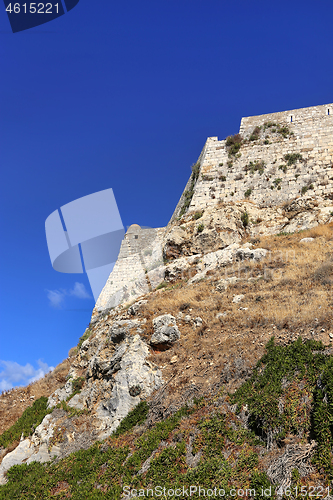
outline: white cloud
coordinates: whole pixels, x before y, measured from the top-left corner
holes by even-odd
[[[64,300],[65,296],[65,294],[64,293],[58,290],[46,290],[48,299],[49,299],[50,303],[51,306],[55,308],[60,308]]]
[[[0,367],[4,369],[0,373],[0,391],[8,390],[17,385],[25,386],[32,382],[44,377],[45,374],[54,369],[54,366],[49,366],[41,360],[37,360],[38,368],[34,368],[29,362],[24,366],[14,361],[8,361],[0,360]]]
[[[64,289],[56,290],[46,290],[50,305],[55,308],[61,308],[64,302],[66,296],[72,296],[81,299],[88,299],[92,298],[86,289],[84,283],[75,282],[74,287],[69,290]]]
[[[69,294],[78,298],[83,299],[87,299],[91,298],[90,294],[87,291],[83,283],[76,282],[73,289],[71,290],[70,290]]]

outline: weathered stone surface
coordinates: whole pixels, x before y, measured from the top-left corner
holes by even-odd
[[[239,244],[235,243],[222,250],[219,250],[215,252],[211,252],[203,256],[197,266],[198,273],[188,281],[188,286],[205,278],[208,271],[215,271],[235,262],[247,259],[255,260],[259,261],[268,255],[268,250],[260,248],[254,249],[249,248],[248,243],[241,248]],[[221,290],[226,288],[227,281],[223,282],[221,280],[220,285]]]
[[[48,403],[46,407],[51,408],[55,406],[62,401],[66,400],[70,395],[73,391],[72,386],[72,381],[70,378],[66,383],[64,387],[60,389],[57,389],[48,399]]]
[[[157,317],[153,319],[154,333],[151,338],[150,343],[155,346],[160,345],[165,345],[172,344],[180,338],[180,334],[179,330],[177,326],[175,317],[169,314],[165,314]]]
[[[302,238],[300,241],[300,243],[305,244],[310,243],[314,241],[314,238],[309,237],[307,238]]]
[[[184,279],[189,273],[189,272],[193,267],[193,265],[197,264],[202,256],[201,254],[197,254],[173,260],[172,262],[166,265],[165,272],[165,280],[172,282],[178,279]]]
[[[238,303],[242,301],[245,297],[245,295],[241,294],[239,295],[235,295],[232,301],[234,303]]]
[[[122,353],[120,363],[120,369],[116,374],[114,378],[114,384],[110,399],[100,403],[95,416],[100,420],[99,428],[100,440],[113,432],[119,424],[122,418],[124,418],[131,409],[139,403],[141,397],[147,397],[151,392],[162,384],[162,375],[160,370],[149,363],[146,359],[149,352],[148,346],[142,340],[139,335],[135,335],[134,337],[126,340],[126,350]],[[137,386],[141,388],[140,396],[130,396],[130,389]]]
[[[128,314],[134,316],[139,312],[143,305],[147,303],[147,300],[141,300],[137,302],[136,303],[131,305],[128,309]]]
[[[228,286],[228,285],[233,284],[239,281],[239,278],[235,277],[227,277],[229,278],[221,279],[219,280],[216,286],[216,290],[221,292],[226,290]]]
[[[28,459],[35,451],[35,447],[31,440],[28,438],[19,443],[19,444],[13,451],[9,453],[4,457],[0,466],[0,485],[6,483],[6,478],[5,480],[4,474],[8,469],[14,465],[18,465],[22,463]]]

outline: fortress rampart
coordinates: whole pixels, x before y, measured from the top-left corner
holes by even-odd
[[[333,104],[243,118],[240,127],[240,135],[232,140],[218,140],[217,136],[208,138],[173,215],[171,222],[178,216],[188,210],[199,211],[206,208],[215,206],[221,201],[225,203],[247,199],[257,203],[260,207],[275,206],[306,193],[333,199]],[[122,243],[119,255],[113,270],[96,304],[95,312],[99,312],[140,296],[155,288],[164,278],[164,271],[162,251],[165,228],[153,229],[146,229],[134,224],[128,230]],[[236,141],[237,145],[233,148],[232,141]]]
[[[226,203],[246,198],[262,206],[272,206],[300,196],[306,192],[323,197],[332,196],[333,188],[333,104],[319,106],[242,118],[240,127],[240,131],[243,141],[238,152],[232,154],[226,140],[219,141],[217,137],[208,138],[198,161],[200,169],[188,210],[199,210],[216,205],[220,200]],[[180,214],[185,198],[183,194],[173,216],[172,220]]]

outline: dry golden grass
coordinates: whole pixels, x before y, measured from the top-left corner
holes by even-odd
[[[170,404],[186,385],[193,383],[201,385],[203,390],[209,390],[218,383],[223,369],[233,357],[241,357],[253,365],[263,353],[266,343],[273,334],[278,342],[286,344],[300,336],[322,340],[327,346],[331,340],[328,333],[333,334],[333,298],[332,294],[333,276],[333,225],[329,224],[298,234],[262,237],[256,246],[270,249],[270,254],[260,262],[244,261],[226,267],[196,284],[188,285],[185,281],[156,292],[150,295],[143,312],[147,320],[145,327],[147,340],[153,332],[152,319],[160,314],[169,313],[176,316],[182,339],[168,350],[161,352],[157,350],[151,352],[151,360],[163,368],[163,375],[169,382],[169,394],[166,399]],[[236,275],[240,280],[222,292],[215,290],[219,279]],[[199,316],[203,321],[202,326],[198,327],[184,321],[186,313],[193,319]],[[299,242],[303,237],[313,237],[315,241],[305,244]],[[244,294],[244,299],[238,303],[233,303],[234,296]],[[183,315],[182,320],[178,316],[180,311]],[[170,362],[176,355],[176,362]]]
[[[34,401],[43,396],[49,397],[55,390],[64,385],[65,379],[70,367],[70,360],[66,359],[61,363],[51,372],[47,374],[42,378],[32,383],[25,387],[16,387],[8,391],[3,391],[0,395],[0,434],[13,425],[22,414],[25,409],[33,404]]]
[[[288,235],[260,237],[255,246],[270,249],[269,255],[260,262],[244,261],[226,267],[209,275],[204,281],[189,286],[185,280],[147,295],[148,302],[141,311],[148,322],[142,326],[147,342],[153,333],[152,319],[161,314],[170,313],[176,317],[182,338],[166,351],[151,350],[150,360],[163,369],[163,378],[167,386],[163,405],[174,404],[192,385],[198,387],[203,394],[213,390],[220,382],[223,371],[234,359],[241,358],[253,366],[264,352],[264,346],[273,334],[279,343],[288,343],[299,336],[321,340],[328,345],[330,341],[329,333],[333,333],[333,298],[332,294],[333,276],[333,223],[300,233]],[[27,406],[32,405],[31,394],[36,399],[42,395],[49,396],[54,390],[63,385],[71,362],[66,360],[44,378],[25,388],[17,388],[0,396],[0,433],[15,422]],[[216,286],[220,279],[236,275],[240,280],[223,291],[217,291]],[[183,320],[188,313],[194,319],[199,316],[203,321],[200,327]],[[313,237],[315,241],[305,244],[299,243],[303,237]],[[244,299],[238,303],[233,303],[234,295],[244,294]],[[229,383],[236,384],[240,381],[236,380]]]

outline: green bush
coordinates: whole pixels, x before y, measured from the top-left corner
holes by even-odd
[[[262,127],[256,126],[253,131],[249,138],[250,141],[255,141],[259,139],[259,136],[261,128]]]
[[[245,197],[249,197],[251,195],[252,191],[253,190],[249,188],[249,190],[248,188],[245,192]]]
[[[226,144],[228,151],[229,156],[234,156],[238,153],[243,141],[243,140],[240,134],[236,134],[232,136],[228,136],[226,140]]]
[[[112,436],[117,437],[127,432],[137,425],[141,425],[146,419],[149,411],[149,407],[146,401],[141,401],[134,409],[130,411],[126,417],[122,420],[119,426],[113,434]]]
[[[299,153],[291,153],[293,154],[288,154],[284,155],[284,159],[287,161],[287,165],[290,166],[294,164],[298,161],[302,161],[303,159],[302,155]]]
[[[230,398],[233,404],[237,403],[237,411],[241,410],[242,406],[247,405],[250,414],[249,423],[250,428],[264,440],[272,439],[278,441],[289,433],[296,435],[304,435],[308,432],[312,433],[318,443],[317,464],[321,464],[327,472],[333,472],[331,461],[332,457],[331,450],[333,443],[333,358],[324,354],[325,347],[322,343],[312,340],[302,342],[301,336],[297,341],[285,346],[276,345],[273,337],[266,346],[266,353],[258,362],[250,379],[243,384]],[[307,411],[306,406],[299,403],[305,396],[309,399],[313,401],[311,415]],[[283,403],[282,411],[279,405],[281,399]]]
[[[22,434],[25,438],[33,434],[35,429],[42,421],[46,415],[52,412],[52,409],[47,409],[47,398],[43,396],[36,400],[31,407],[26,408],[21,417],[17,420],[15,424],[13,425],[0,436],[0,446],[3,446],[5,448],[12,443],[20,439]]]
[[[78,348],[79,349],[80,349],[84,341],[88,339],[92,333],[90,329],[88,328],[80,338],[77,346]]]
[[[250,161],[249,164],[246,165],[244,169],[247,173],[248,171],[252,174],[254,174],[256,172],[257,172],[261,175],[264,171],[266,165],[264,161],[262,160],[255,160],[254,162]]]
[[[249,216],[247,212],[243,212],[241,216],[241,220],[242,222],[244,227],[246,228],[249,224]]]
[[[156,290],[164,288],[168,286],[170,284],[164,281],[163,282],[159,284],[156,288]]]
[[[180,211],[179,216],[180,217],[185,214],[185,213],[190,205],[194,192],[194,188],[196,183],[199,176],[200,167],[200,163],[198,160],[198,162],[193,165],[192,164],[191,170],[192,168],[191,181],[190,188],[183,193],[183,197],[184,199],[182,207]]]
[[[197,220],[203,216],[203,211],[199,212],[196,212],[193,217],[194,220]]]
[[[68,401],[73,398],[76,394],[80,393],[83,386],[85,382],[85,378],[83,377],[78,377],[80,378],[73,379],[72,382],[72,392],[68,398],[67,397],[67,401]]]
[[[204,224],[202,223],[198,225],[197,228],[197,233],[199,233],[203,232],[204,228]]]

